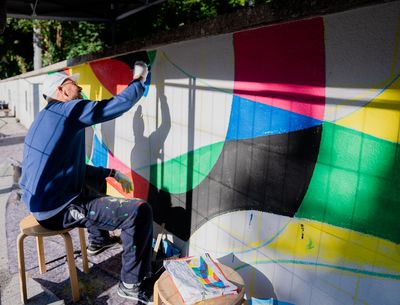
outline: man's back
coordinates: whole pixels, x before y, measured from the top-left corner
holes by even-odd
[[[71,200],[80,192],[83,181],[85,161],[84,142],[84,128],[80,129],[68,119],[68,110],[67,103],[57,102],[50,102],[38,115],[29,130],[25,139],[23,163],[23,171],[20,183],[23,193],[22,199],[30,211],[35,212],[40,212],[52,210]]]

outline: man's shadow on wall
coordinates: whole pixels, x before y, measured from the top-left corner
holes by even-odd
[[[263,273],[258,270],[253,266],[243,262],[233,253],[230,253],[225,256],[218,258],[218,262],[230,267],[233,269],[238,268],[238,270],[234,270],[244,279],[245,286],[245,290],[248,300],[250,297],[249,293],[251,292],[251,297],[263,299],[268,299],[270,298],[277,299],[276,292],[275,294],[274,288],[270,280]]]
[[[171,195],[163,182],[164,167],[163,162],[165,161],[164,150],[164,144],[171,128],[171,118],[166,96],[164,93],[164,85],[157,85],[156,126],[155,130],[147,136],[144,135],[145,125],[143,118],[143,110],[141,105],[138,106],[134,115],[132,124],[135,144],[131,152],[131,168],[147,179],[149,179],[148,201],[153,209],[153,220],[159,224],[165,223],[165,227],[168,231],[181,237],[185,237],[189,238],[190,232],[190,222],[191,212],[182,207],[172,206]],[[159,121],[161,122],[158,126]]]

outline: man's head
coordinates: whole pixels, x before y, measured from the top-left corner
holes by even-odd
[[[47,101],[54,100],[65,102],[75,99],[82,98],[82,93],[81,95],[82,87],[78,86],[76,82],[79,78],[79,74],[68,75],[60,72],[56,72],[48,75],[44,81],[43,86],[42,92],[44,97]]]

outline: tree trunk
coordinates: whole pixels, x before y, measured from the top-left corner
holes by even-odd
[[[33,47],[34,59],[33,57],[34,70],[36,70],[42,68],[42,49],[41,36],[41,32],[40,27],[36,26],[34,26],[33,31]]]

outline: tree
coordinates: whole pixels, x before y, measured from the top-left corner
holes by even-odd
[[[184,0],[168,0],[159,5],[147,10],[144,10],[121,21],[117,25],[117,43],[149,35],[158,31],[169,30],[198,21],[208,19],[246,7],[261,3],[267,3],[273,0]]]
[[[48,65],[62,60],[69,59],[82,55],[96,52],[101,50],[106,46],[105,31],[106,27],[104,23],[74,22],[63,22],[53,20],[49,21],[39,21],[39,25],[41,30],[42,40],[44,50],[43,61],[44,65]]]
[[[32,48],[27,47],[27,42],[32,41],[32,36],[31,29],[23,22],[12,19],[8,19],[6,29],[2,36],[0,36],[0,79],[11,77],[15,75],[29,71],[32,67],[32,63],[30,59],[32,58],[33,52]]]
[[[33,49],[32,45],[33,29],[36,26],[40,31],[41,38],[40,41],[43,52],[43,67],[63,60],[98,51],[106,47],[106,26],[100,23],[78,22],[64,22],[52,20],[29,20],[8,18],[6,30],[0,38],[0,79],[6,78],[26,72],[33,68]]]
[[[42,60],[44,66],[82,55],[99,51],[108,46],[111,39],[111,27],[101,23],[78,22],[74,21],[64,22],[53,20],[24,20],[8,19],[6,31],[0,38],[0,79],[10,77],[30,70],[34,67],[32,61],[33,53],[32,40],[33,28],[38,28],[41,36],[40,42],[43,53]],[[156,32],[173,29],[183,25],[210,18],[242,8],[268,2],[279,3],[279,1],[296,1],[294,0],[167,0],[158,5],[153,6],[118,22],[116,28],[116,44],[129,40],[150,35]]]

